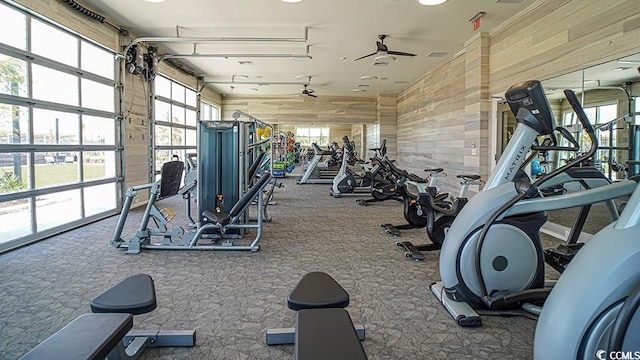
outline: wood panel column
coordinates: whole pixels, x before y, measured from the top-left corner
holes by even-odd
[[[476,35],[465,44],[465,132],[464,169],[470,173],[477,173],[486,178],[489,172],[490,156],[490,143],[492,136],[489,130],[489,117],[491,106],[489,88],[489,34],[484,32]]]
[[[365,144],[369,148],[379,144],[385,138],[388,158],[395,159],[397,155],[397,94],[385,93],[380,93],[377,97],[377,116],[376,120],[379,128],[379,135],[378,144]]]

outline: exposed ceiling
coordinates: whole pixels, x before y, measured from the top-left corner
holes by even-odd
[[[81,0],[86,4],[138,36],[147,37],[304,38],[294,42],[266,41],[261,42],[239,41],[193,42],[179,43],[167,42],[149,45],[160,45],[161,52],[167,54],[243,54],[247,56],[231,56],[227,58],[189,57],[178,60],[194,70],[222,94],[301,94],[303,83],[311,82],[309,88],[315,90],[315,95],[356,95],[371,96],[383,92],[399,92],[430,70],[447,60],[462,49],[464,43],[478,31],[489,31],[531,4],[535,0],[450,0],[442,5],[426,6],[419,4],[417,0],[307,0],[297,3],[287,3],[280,0],[167,0],[161,3],[153,3],[141,0]],[[376,42],[381,33],[389,36],[383,40],[389,51],[414,53],[416,57],[396,56],[376,61],[383,64],[374,66],[376,55],[354,62],[357,58],[376,51]],[[482,11],[487,13],[481,18],[479,30],[474,31],[470,19]],[[312,58],[305,61],[295,61],[290,55],[308,55]],[[252,65],[241,65],[239,61],[250,61]],[[282,56],[277,58],[263,57],[267,54]],[[361,77],[372,76],[368,81]],[[441,57],[428,56],[433,53]]]

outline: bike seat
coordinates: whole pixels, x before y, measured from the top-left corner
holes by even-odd
[[[480,175],[458,175],[455,177],[462,179],[466,181],[470,181],[482,179]]]
[[[444,171],[444,169],[442,168],[429,168],[424,170],[425,172],[436,173],[440,173]]]

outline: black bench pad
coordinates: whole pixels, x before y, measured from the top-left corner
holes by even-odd
[[[21,360],[71,360],[94,359],[104,359],[110,352],[123,338],[133,326],[133,317],[129,314],[90,314],[81,315],[44,341],[22,357]]]
[[[147,313],[154,310],[157,306],[154,283],[152,277],[146,274],[139,274],[128,277],[117,284],[100,295],[91,300],[90,305],[93,313],[128,313],[134,315]]]
[[[296,315],[296,326],[294,352],[294,359],[305,360],[353,360],[368,359],[355,330],[351,319],[347,311],[341,308],[329,308],[327,309],[307,309],[298,311]]]
[[[210,210],[204,210],[202,214],[203,220],[208,223],[216,223],[222,225],[220,226],[225,226],[229,223],[231,219],[230,215],[223,212],[218,212]]]
[[[311,272],[304,275],[290,294],[287,300],[288,307],[293,310],[320,308],[343,308],[349,305],[349,294],[329,275],[322,272]]]

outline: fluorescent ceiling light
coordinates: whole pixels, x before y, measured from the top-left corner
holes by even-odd
[[[359,79],[364,80],[374,80],[378,78],[375,76],[365,75],[367,76],[363,76]]]
[[[357,89],[352,89],[352,92],[366,92],[366,90],[361,88],[355,88]]]
[[[446,2],[448,0],[418,0],[419,3],[423,5],[430,5],[428,6],[434,5],[438,5]]]

